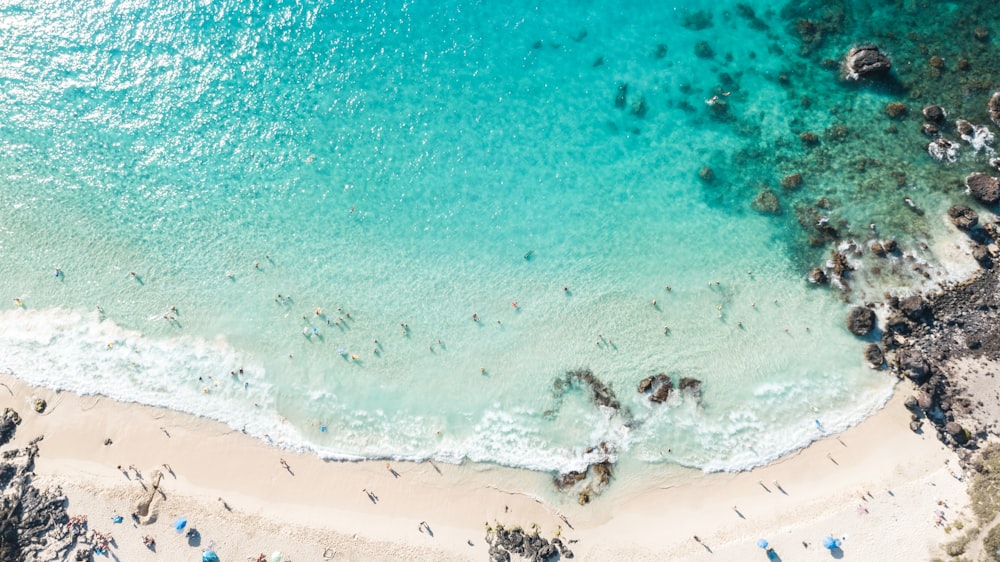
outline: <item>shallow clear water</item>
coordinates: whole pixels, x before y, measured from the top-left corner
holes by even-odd
[[[797,140],[798,132],[873,121],[894,92],[845,88],[831,74],[777,52],[796,49],[779,14],[757,7],[764,29],[729,4],[570,2],[488,4],[465,2],[226,2],[9,3],[0,8],[6,60],[0,73],[0,295],[0,365],[35,383],[169,407],[213,417],[285,446],[308,448],[330,457],[468,459],[542,470],[580,469],[601,441],[640,463],[670,462],[711,470],[735,470],[760,464],[861,419],[885,402],[893,381],[863,365],[860,342],[843,328],[847,305],[836,293],[807,284],[805,273],[827,257],[830,246],[810,247],[792,208],[823,196],[835,200],[834,216],[865,241],[872,221],[914,255],[935,263],[913,240],[939,240],[948,229],[937,217],[947,204],[930,181],[942,168],[929,160],[913,127],[842,156],[834,149],[815,156]],[[866,191],[854,158],[873,152],[908,171],[908,192],[929,212],[921,217],[904,210],[900,195]],[[638,380],[660,372],[703,380],[703,394],[654,405],[636,391]],[[595,407],[581,388],[556,393],[553,382],[570,369],[588,369],[613,388],[627,413]],[[873,298],[884,288],[916,285],[904,257],[883,263],[889,280],[860,279],[851,299]],[[777,191],[785,212],[777,217],[757,214],[750,204],[763,182]],[[807,169],[802,192],[781,192],[781,176]],[[731,115],[718,115],[704,101],[725,89]],[[698,8],[712,14],[711,28],[690,29]],[[695,43],[710,40],[714,58],[695,56]],[[789,71],[802,91],[791,91],[778,76]],[[697,172],[711,164],[718,179],[704,183]],[[628,83],[624,109],[614,103],[621,83]]]

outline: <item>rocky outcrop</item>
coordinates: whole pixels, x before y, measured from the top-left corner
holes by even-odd
[[[40,437],[33,440],[24,449],[4,451],[0,468],[0,559],[5,561],[50,560],[69,560],[70,552],[86,529],[84,524],[72,524],[66,512],[67,501],[58,488],[41,490],[32,485],[34,461],[38,453]],[[4,414],[4,422],[14,423],[11,419],[17,414],[9,409]],[[4,433],[0,444],[6,443],[13,433]]]
[[[977,200],[985,204],[990,205],[996,204],[1000,199],[1000,180],[988,175],[976,172],[969,175],[965,181],[969,194]]]
[[[844,78],[851,80],[874,79],[881,78],[888,74],[891,69],[891,60],[874,45],[864,45],[851,48],[845,56],[844,65]]]
[[[978,224],[979,216],[974,210],[967,206],[963,205],[954,205],[948,209],[948,215],[955,226],[961,230],[970,230]]]
[[[914,349],[907,349],[898,355],[898,367],[905,375],[919,385],[926,381],[930,374],[930,367],[921,351]]]
[[[849,314],[846,321],[848,330],[853,334],[859,336],[865,336],[871,333],[875,327],[876,323],[876,317],[874,311],[866,307],[859,306],[852,309]]]

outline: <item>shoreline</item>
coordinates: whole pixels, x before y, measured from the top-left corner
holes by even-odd
[[[945,533],[933,526],[927,486],[957,510],[968,502],[963,485],[947,473],[958,467],[956,455],[931,436],[908,431],[901,387],[883,409],[854,427],[824,439],[768,465],[743,473],[705,473],[654,468],[640,486],[608,490],[586,506],[578,506],[572,494],[559,501],[548,499],[549,475],[489,465],[393,462],[394,477],[381,461],[331,462],[310,454],[280,450],[216,422],[168,410],[31,387],[7,375],[0,377],[15,393],[11,404],[25,418],[10,446],[21,447],[42,434],[35,471],[36,487],[61,486],[69,501],[69,515],[88,514],[91,528],[114,533],[118,547],[111,551],[128,560],[180,559],[212,543],[223,561],[280,550],[291,560],[345,559],[350,560],[488,560],[483,523],[529,528],[536,523],[543,537],[561,536],[579,560],[626,556],[638,560],[655,560],[668,550],[680,560],[705,560],[709,550],[733,559],[759,555],[756,539],[765,536],[778,553],[817,548],[823,532],[846,536],[844,551],[897,556],[908,551],[911,559],[926,559],[935,545],[947,539]],[[129,516],[144,493],[139,483],[115,468],[134,464],[147,478],[165,463],[173,470],[162,478],[163,498],[152,502],[153,521],[135,527]],[[172,521],[182,515],[201,532],[202,541],[194,547],[172,530]],[[886,524],[913,540],[883,551]],[[45,398],[50,406],[42,416],[30,409],[32,397]],[[156,537],[157,554],[146,549],[140,541],[145,533]],[[125,516],[124,524],[111,523],[113,514]],[[434,537],[417,529],[425,521]],[[379,501],[370,501],[363,490],[373,491]],[[862,516],[855,505],[869,508]],[[874,494],[862,501],[861,491]]]

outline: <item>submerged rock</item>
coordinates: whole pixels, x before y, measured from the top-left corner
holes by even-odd
[[[617,88],[617,92],[614,103],[615,107],[619,109],[623,109],[626,107],[628,87],[627,83],[619,82]]]
[[[781,183],[781,188],[788,190],[793,190],[797,189],[802,186],[803,180],[802,174],[798,173],[788,175],[782,178]]]
[[[848,330],[853,334],[859,336],[865,336],[872,332],[876,324],[876,317],[874,311],[866,307],[858,306],[851,310],[846,321]]]
[[[752,203],[753,209],[760,213],[773,215],[780,214],[781,210],[780,204],[776,195],[772,190],[764,188],[755,198]]]
[[[845,56],[844,67],[844,77],[851,80],[876,79],[885,76],[891,70],[891,60],[874,45],[864,45],[851,48]]]
[[[996,204],[1000,199],[1000,180],[988,175],[976,172],[966,177],[965,184],[968,189],[969,194],[979,201],[985,204],[990,205]]]
[[[706,165],[699,169],[699,178],[707,183],[714,181],[715,177],[714,171],[711,167]]]
[[[887,104],[884,111],[886,115],[893,119],[903,119],[908,113],[908,108],[903,102],[894,101]]]

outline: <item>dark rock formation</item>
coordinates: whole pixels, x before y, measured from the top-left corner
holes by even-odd
[[[844,66],[844,77],[851,80],[876,79],[885,76],[891,70],[891,60],[881,52],[876,45],[864,45],[851,48],[845,57]]]
[[[655,403],[660,403],[664,402],[668,399],[673,388],[673,384],[670,378],[665,374],[661,373],[654,376],[648,377],[640,381],[638,389],[640,393],[650,393],[648,399]]]
[[[846,256],[842,253],[832,249],[831,254],[831,261],[833,265],[833,272],[837,277],[842,278],[848,272],[854,269],[847,260]]]
[[[945,424],[945,431],[948,436],[955,441],[956,444],[963,445],[969,440],[969,434],[962,426],[962,425],[954,421],[950,421]]]
[[[899,301],[898,308],[902,314],[912,321],[918,322],[926,320],[929,309],[923,298],[919,295],[913,295],[908,297],[904,298]]]
[[[993,264],[993,257],[987,248],[981,245],[976,245],[973,249],[972,253],[973,257],[983,268],[988,269],[992,268]]]
[[[936,105],[930,105],[922,108],[922,114],[927,121],[931,123],[940,123],[945,119],[947,115],[944,109]]]
[[[919,385],[926,381],[930,374],[930,368],[922,352],[916,349],[907,349],[898,354],[899,369],[909,378]]]
[[[909,334],[912,330],[910,325],[905,316],[899,313],[894,313],[887,318],[886,323],[886,330],[893,333],[900,334]]]
[[[871,333],[876,324],[876,317],[874,311],[866,307],[858,306],[851,310],[846,321],[848,330],[853,334],[859,336],[865,336]]]
[[[995,124],[1000,125],[1000,92],[996,92],[991,97],[987,105],[988,113],[990,118]]]
[[[962,230],[970,230],[978,224],[979,216],[974,210],[967,206],[963,205],[954,205],[948,209],[948,214],[953,224],[958,228]]]
[[[884,363],[884,356],[879,346],[874,343],[870,343],[865,347],[864,352],[865,359],[868,361],[869,365],[876,369],[881,368]]]
[[[490,562],[509,562],[512,554],[532,562],[546,562],[560,558],[573,559],[573,554],[557,536],[550,541],[541,537],[536,529],[530,534],[519,527],[508,529],[499,523],[495,529],[488,526],[486,540],[490,547],[488,551]]]
[[[715,174],[712,168],[706,165],[702,167],[699,171],[699,177],[707,183],[713,182],[715,178]]]
[[[17,427],[21,422],[20,414],[8,407],[4,410],[2,418],[0,418],[0,445],[6,444],[11,439],[12,439]]]
[[[686,377],[680,377],[678,384],[678,388],[680,392],[693,396],[696,400],[700,401],[702,393],[702,381],[694,378]]]
[[[969,175],[965,180],[965,184],[972,196],[979,201],[985,204],[990,205],[996,204],[1000,199],[1000,181],[996,178],[977,172]]]
[[[828,283],[828,278],[826,274],[822,269],[817,267],[811,270],[809,277],[810,282],[816,284],[822,285]]]
[[[69,525],[69,518],[66,511],[66,499],[58,488],[53,490],[39,490],[32,485],[34,461],[38,453],[40,437],[31,441],[25,449],[4,451],[0,467],[0,541],[0,560],[14,562],[41,560],[63,560],[69,558],[71,550],[85,531],[85,526]],[[13,435],[12,424],[16,426],[17,413],[8,408],[3,414],[2,426],[9,429],[0,432],[0,445],[6,444]]]
[[[930,393],[922,392],[917,398],[918,407],[925,411],[929,410],[933,408],[933,397]]]
[[[970,135],[974,134],[975,130],[973,125],[969,122],[962,119],[958,119],[955,124],[957,132],[961,135]]]
[[[940,137],[927,144],[927,150],[931,157],[937,160],[943,160],[954,161],[957,156],[957,144],[943,137]]]

